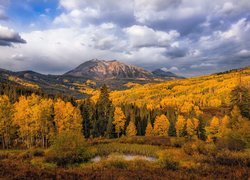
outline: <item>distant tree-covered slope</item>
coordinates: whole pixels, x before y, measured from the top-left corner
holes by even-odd
[[[191,78],[162,82],[164,83],[153,84],[149,84],[132,88],[127,90],[121,91],[114,91],[111,93],[111,97],[114,104],[134,104],[140,107],[146,105],[148,109],[154,109],[168,107],[176,107],[179,111],[186,112],[190,111],[197,106],[202,108],[211,107],[217,108],[223,106],[230,106],[231,97],[231,91],[237,86],[243,86],[249,90],[250,84],[250,67],[247,68],[229,71],[225,73],[221,73]]]

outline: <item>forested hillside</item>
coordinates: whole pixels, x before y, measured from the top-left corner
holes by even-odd
[[[230,104],[230,95],[232,90],[237,86],[241,86],[248,89],[250,88],[250,67],[243,69],[233,70],[229,72],[221,73],[205,76],[191,78],[187,79],[179,80],[167,81],[163,83],[155,84],[148,84],[143,86],[137,87],[123,91],[113,91],[111,94],[111,98],[114,104],[118,105],[121,104],[134,104],[140,107],[146,105],[148,109],[156,109],[168,107],[175,107],[180,112],[185,113],[189,113],[195,106],[203,109],[208,108],[228,107]]]
[[[221,176],[224,166],[233,163],[239,164],[237,172],[228,174],[226,177],[245,176],[244,166],[249,166],[250,128],[249,114],[250,100],[249,90],[250,74],[250,69],[246,68],[223,73],[181,80],[177,80],[156,84],[139,85],[129,90],[121,91],[110,91],[106,85],[102,86],[100,90],[90,90],[89,94],[94,95],[86,99],[75,100],[71,97],[57,96],[50,96],[42,92],[11,84],[1,84],[0,107],[0,141],[3,150],[0,155],[3,160],[0,164],[4,169],[4,173],[18,173],[8,169],[13,165],[22,169],[19,173],[25,173],[24,177],[29,177],[28,171],[19,164],[25,163],[27,167],[33,166],[48,173],[45,167],[56,169],[57,167],[78,166],[82,164],[82,168],[87,174],[97,169],[110,168],[131,170],[138,169],[151,169],[154,177],[163,169],[178,171],[173,177],[181,177],[186,171],[195,170],[199,173],[208,172],[215,172],[214,174],[208,173],[209,177]],[[126,160],[126,154],[132,155],[132,160]],[[200,167],[206,167],[201,172]],[[111,153],[120,153],[115,156]],[[214,168],[214,164],[220,169]],[[74,169],[74,174],[78,170]]]

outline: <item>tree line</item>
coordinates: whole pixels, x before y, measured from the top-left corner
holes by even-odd
[[[222,117],[213,117],[208,121],[204,121],[204,113],[197,105],[193,110],[187,114],[185,110],[179,111],[172,107],[166,107],[159,109],[148,109],[146,105],[139,108],[134,104],[123,104],[120,106],[114,106],[109,96],[109,89],[104,85],[100,90],[100,95],[96,103],[92,102],[90,98],[73,102],[56,98],[52,98],[35,94],[22,95],[14,102],[6,95],[0,95],[0,132],[2,148],[20,147],[29,148],[36,146],[47,148],[57,135],[67,132],[82,133],[85,138],[105,137],[108,138],[118,138],[122,136],[170,136],[185,137],[189,139],[200,139],[210,141],[216,141],[218,138],[227,136],[231,133],[237,132],[242,135],[247,135],[246,131],[249,131],[249,122],[246,117],[248,116],[246,109],[248,104],[243,100],[247,95],[244,89],[237,87],[232,91],[232,108],[229,114],[226,114]]]

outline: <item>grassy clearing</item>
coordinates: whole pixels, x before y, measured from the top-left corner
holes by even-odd
[[[139,155],[155,157],[158,157],[157,152],[162,149],[162,148],[158,146],[148,145],[131,144],[115,143],[111,143],[109,144],[99,144],[94,146],[97,150],[96,155],[102,156],[106,156],[112,153],[128,154]]]
[[[171,146],[159,146],[140,144],[135,144],[119,143],[115,141],[112,141],[103,143],[85,144],[86,150],[91,150],[93,156],[102,156],[101,160],[95,163],[88,161],[82,161],[79,163],[70,164],[63,168],[55,163],[48,163],[46,160],[46,154],[49,150],[38,149],[24,150],[16,150],[0,151],[0,178],[5,176],[10,178],[21,177],[25,178],[32,177],[38,177],[42,174],[46,178],[53,178],[57,177],[56,171],[64,178],[71,179],[81,178],[88,179],[117,179],[121,178],[134,179],[140,177],[140,179],[163,179],[170,178],[179,179],[185,177],[188,179],[192,178],[197,179],[204,177],[210,179],[219,179],[223,178],[234,179],[248,179],[250,176],[250,149],[240,151],[218,150],[213,144],[197,141],[186,142],[181,149],[178,144],[177,147]],[[138,158],[131,160],[124,159],[122,155],[126,154],[142,156],[148,156],[158,158],[153,162]],[[89,154],[90,151],[85,152]]]

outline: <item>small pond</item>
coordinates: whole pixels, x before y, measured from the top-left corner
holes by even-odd
[[[129,161],[137,159],[148,161],[153,162],[157,161],[157,158],[148,156],[136,155],[129,154],[126,154],[122,155],[117,155],[114,157],[119,157],[127,161]],[[105,157],[97,156],[91,159],[92,160],[90,161],[95,163],[101,161],[103,158],[108,159],[112,157],[112,155],[109,155]]]

